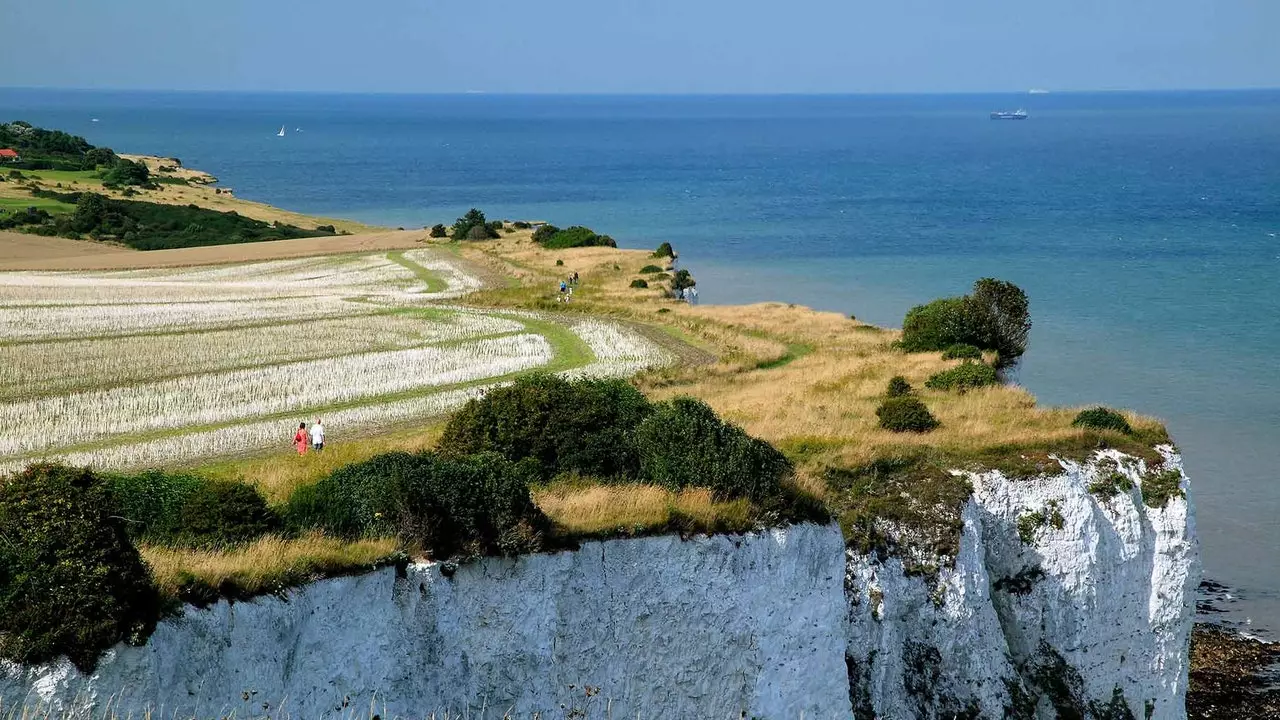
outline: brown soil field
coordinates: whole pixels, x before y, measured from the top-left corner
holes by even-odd
[[[418,247],[428,236],[424,230],[410,231],[388,231],[332,236],[140,252],[97,243],[14,233],[0,233],[0,270],[105,270],[208,265],[399,249]]]
[[[117,255],[137,252],[118,246],[99,242],[76,240],[54,237],[45,237],[29,234],[6,231],[0,231],[0,266],[15,263],[35,261],[47,261],[65,258],[99,255]]]

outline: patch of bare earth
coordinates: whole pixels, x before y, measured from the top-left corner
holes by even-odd
[[[101,255],[113,255],[128,254],[136,252],[120,246],[104,243],[55,237],[44,237],[36,235],[6,231],[0,231],[0,267],[11,263],[52,261],[60,259]]]
[[[419,231],[388,231],[272,241],[141,252],[129,251],[97,243],[6,233],[0,235],[0,270],[106,270],[209,265],[401,249],[419,247],[427,233]],[[53,243],[24,245],[24,254],[10,255],[6,241],[9,236],[43,242],[56,241],[67,245]],[[86,247],[77,254],[72,254],[71,245]],[[111,251],[96,251],[100,247],[111,247]]]

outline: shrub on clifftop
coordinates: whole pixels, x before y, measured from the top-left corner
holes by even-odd
[[[457,456],[493,450],[515,462],[529,457],[537,460],[546,476],[570,472],[602,478],[635,475],[638,463],[632,432],[652,410],[650,403],[638,390],[622,380],[583,379],[571,381],[552,375],[534,375],[519,379],[509,386],[492,390],[482,398],[469,402],[450,419],[439,444],[441,453]]]
[[[765,441],[749,436],[741,427],[722,421],[707,404],[698,399],[685,396],[659,404],[653,413],[636,429],[636,442],[640,455],[641,477],[671,490],[680,490],[690,487],[708,487],[717,499],[747,498],[758,502],[780,494],[782,481],[792,473],[791,463],[782,453]]]
[[[975,282],[972,294],[962,297],[941,299],[912,308],[904,319],[901,347],[908,352],[941,351],[958,344],[965,344],[998,353],[1000,363],[1014,362],[1025,353],[1031,323],[1027,295],[1013,283],[990,278],[983,278]]]
[[[653,254],[653,257],[658,258],[670,258],[674,259],[678,256],[669,242],[663,242],[658,247]]]
[[[1072,422],[1072,426],[1096,429],[1117,431],[1126,434],[1132,434],[1132,428],[1123,415],[1116,411],[1109,408],[1099,406],[1081,411]]]
[[[970,389],[997,384],[999,380],[996,371],[988,365],[981,363],[967,361],[957,366],[941,371],[931,376],[926,382],[926,387],[942,390],[957,390],[963,392]]]
[[[908,381],[902,376],[895,376],[889,380],[886,396],[892,398],[906,396],[912,394],[912,388]]]
[[[483,212],[472,207],[464,216],[457,219],[452,228],[451,237],[455,240],[474,240],[493,239],[499,237],[498,233],[490,227]]]
[[[546,232],[541,228],[533,234],[533,239],[547,249],[565,249],[579,247],[617,247],[616,241],[608,235],[600,235],[588,228],[581,226],[574,226],[562,230],[556,229],[552,226],[542,226],[553,228],[554,232]]]
[[[65,654],[81,671],[91,671],[102,651],[120,641],[142,642],[154,628],[161,608],[149,571],[126,534],[122,517],[107,484],[88,470],[41,463],[0,481],[0,657],[24,664],[43,663]]]
[[[889,398],[883,401],[876,411],[881,427],[896,432],[929,432],[940,425],[939,421],[932,415],[922,401],[913,396],[902,396]]]

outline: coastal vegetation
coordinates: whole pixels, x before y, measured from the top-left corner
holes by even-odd
[[[69,213],[28,212],[0,215],[0,229],[19,229],[41,235],[54,235],[75,239],[83,237],[116,242],[138,250],[153,250],[331,235],[336,233],[331,225],[307,230],[280,222],[270,223],[242,216],[233,211],[223,213],[194,206],[178,206],[139,201],[111,199],[94,192],[60,193],[35,189],[33,196],[67,204],[75,208]]]
[[[965,352],[955,345],[966,345],[995,352],[1000,364],[1010,364],[1023,355],[1026,349],[1031,323],[1026,293],[1012,283],[991,278],[984,278],[975,282],[971,295],[940,299],[911,309],[904,320],[901,347],[908,352],[939,351]]]
[[[780,303],[736,307],[675,303],[670,293],[695,281],[687,270],[653,273],[653,253],[596,246],[554,248],[533,239],[538,229],[503,223],[501,233],[476,210],[463,237],[487,227],[485,243],[438,238],[422,249],[208,267],[57,276],[1,274],[0,419],[41,421],[2,440],[0,467],[14,473],[38,457],[111,470],[93,473],[127,522],[120,529],[150,569],[158,597],[202,602],[277,591],[322,575],[361,570],[416,554],[464,557],[566,547],[585,539],[667,532],[739,532],[795,520],[837,518],[851,547],[904,556],[909,571],[929,576],[958,551],[961,510],[973,490],[954,470],[998,469],[1016,478],[1058,471],[1057,458],[1078,459],[1110,446],[1146,459],[1155,476],[1161,459],[1152,446],[1169,440],[1157,421],[1124,414],[1129,431],[1073,423],[1074,410],[1041,408],[1019,387],[966,380],[994,375],[981,350],[1009,359],[1030,322],[1015,287],[984,280],[933,329],[961,318],[963,330],[920,350],[899,335],[843,316]],[[321,454],[277,451],[301,419],[317,415],[343,435]],[[567,271],[581,275],[571,303],[558,302],[557,287]],[[482,289],[471,274],[505,278]],[[950,372],[962,378],[944,387],[931,379]],[[651,291],[638,293],[631,283],[644,273]]]
[[[500,237],[498,230],[502,224],[498,222],[496,227],[487,220],[484,213],[477,209],[473,208],[455,221],[450,232],[450,237],[455,240],[485,240]],[[433,237],[440,237],[438,234]]]

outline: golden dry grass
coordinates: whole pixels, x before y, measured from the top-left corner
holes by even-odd
[[[619,485],[569,486],[551,486],[534,492],[534,501],[560,528],[575,536],[590,536],[639,533],[656,528],[679,526],[700,530],[729,529],[745,529],[751,526],[752,508],[747,500],[720,502],[713,500],[709,491],[704,489],[692,489],[677,493],[657,486],[638,484]]]
[[[291,450],[212,464],[200,468],[201,475],[214,478],[240,480],[253,484],[271,504],[284,504],[298,487],[316,482],[344,465],[363,461],[382,453],[398,450],[413,452],[434,447],[443,431],[443,422],[437,421],[425,426],[398,430],[365,437],[355,437],[327,444],[323,452],[309,452],[302,456]]]
[[[157,586],[165,597],[177,598],[194,585],[239,595],[251,595],[278,592],[284,588],[340,573],[372,568],[398,552],[395,539],[375,539],[350,542],[314,534],[291,539],[269,536],[242,547],[226,550],[188,550],[144,545],[139,550],[151,569]]]

